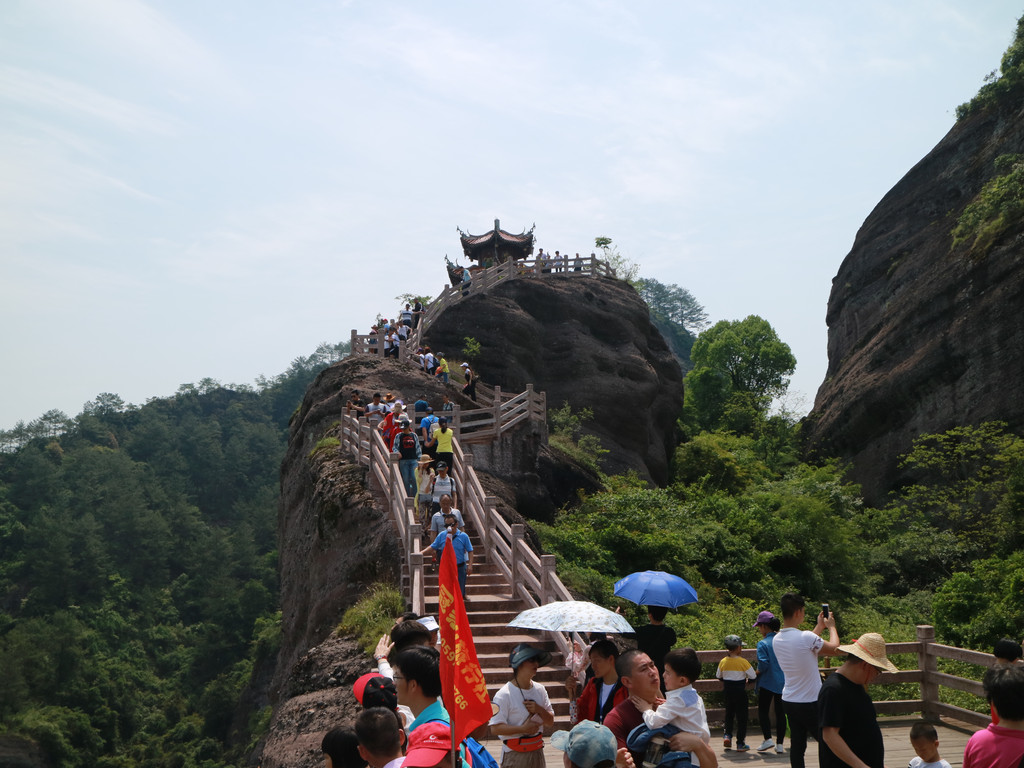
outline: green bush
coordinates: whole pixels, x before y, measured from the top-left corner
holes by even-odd
[[[473,361],[479,358],[482,351],[481,344],[473,337],[468,337],[464,337],[464,345],[462,349],[462,356],[467,360]]]
[[[1003,155],[996,159],[996,172],[1001,174],[989,180],[968,206],[963,210],[952,233],[952,247],[956,248],[964,244],[968,244],[968,252],[974,257],[983,257],[1006,231],[1017,226],[1024,218],[1024,159],[1019,155]]]
[[[309,458],[312,459],[320,453],[324,451],[329,451],[341,448],[340,447],[340,440],[336,437],[327,436],[320,439],[309,453]]]
[[[365,596],[345,612],[337,631],[355,636],[357,641],[368,653],[372,653],[380,637],[390,631],[394,624],[395,618],[406,610],[405,599],[397,587],[391,584],[377,583],[370,588]]]

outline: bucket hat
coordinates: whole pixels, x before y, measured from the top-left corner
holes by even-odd
[[[552,655],[548,652],[525,643],[517,645],[511,652],[509,658],[510,666],[515,670],[525,661],[533,659],[537,660],[539,666],[546,666],[552,659]]]

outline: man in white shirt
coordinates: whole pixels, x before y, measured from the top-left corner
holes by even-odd
[[[818,661],[818,655],[836,656],[839,643],[833,615],[826,618],[820,612],[813,631],[799,629],[805,618],[805,599],[796,593],[785,593],[781,600],[783,627],[775,637],[773,645],[778,663],[784,674],[785,681],[782,698],[791,733],[790,758],[791,768],[804,768],[808,734],[820,742],[821,736],[818,724],[817,701],[821,683]],[[829,642],[825,642],[821,636],[825,628],[829,628]]]

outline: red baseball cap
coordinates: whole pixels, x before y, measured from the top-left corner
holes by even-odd
[[[408,751],[403,765],[412,768],[431,768],[439,763],[451,750],[452,734],[448,723],[435,721],[418,726],[408,737]]]

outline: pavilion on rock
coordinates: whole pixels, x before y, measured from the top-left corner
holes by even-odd
[[[495,219],[493,230],[481,235],[471,235],[457,228],[459,233],[464,255],[482,267],[488,267],[504,263],[509,260],[529,259],[532,255],[534,246],[534,225],[530,230],[517,235],[500,229],[500,221]]]

